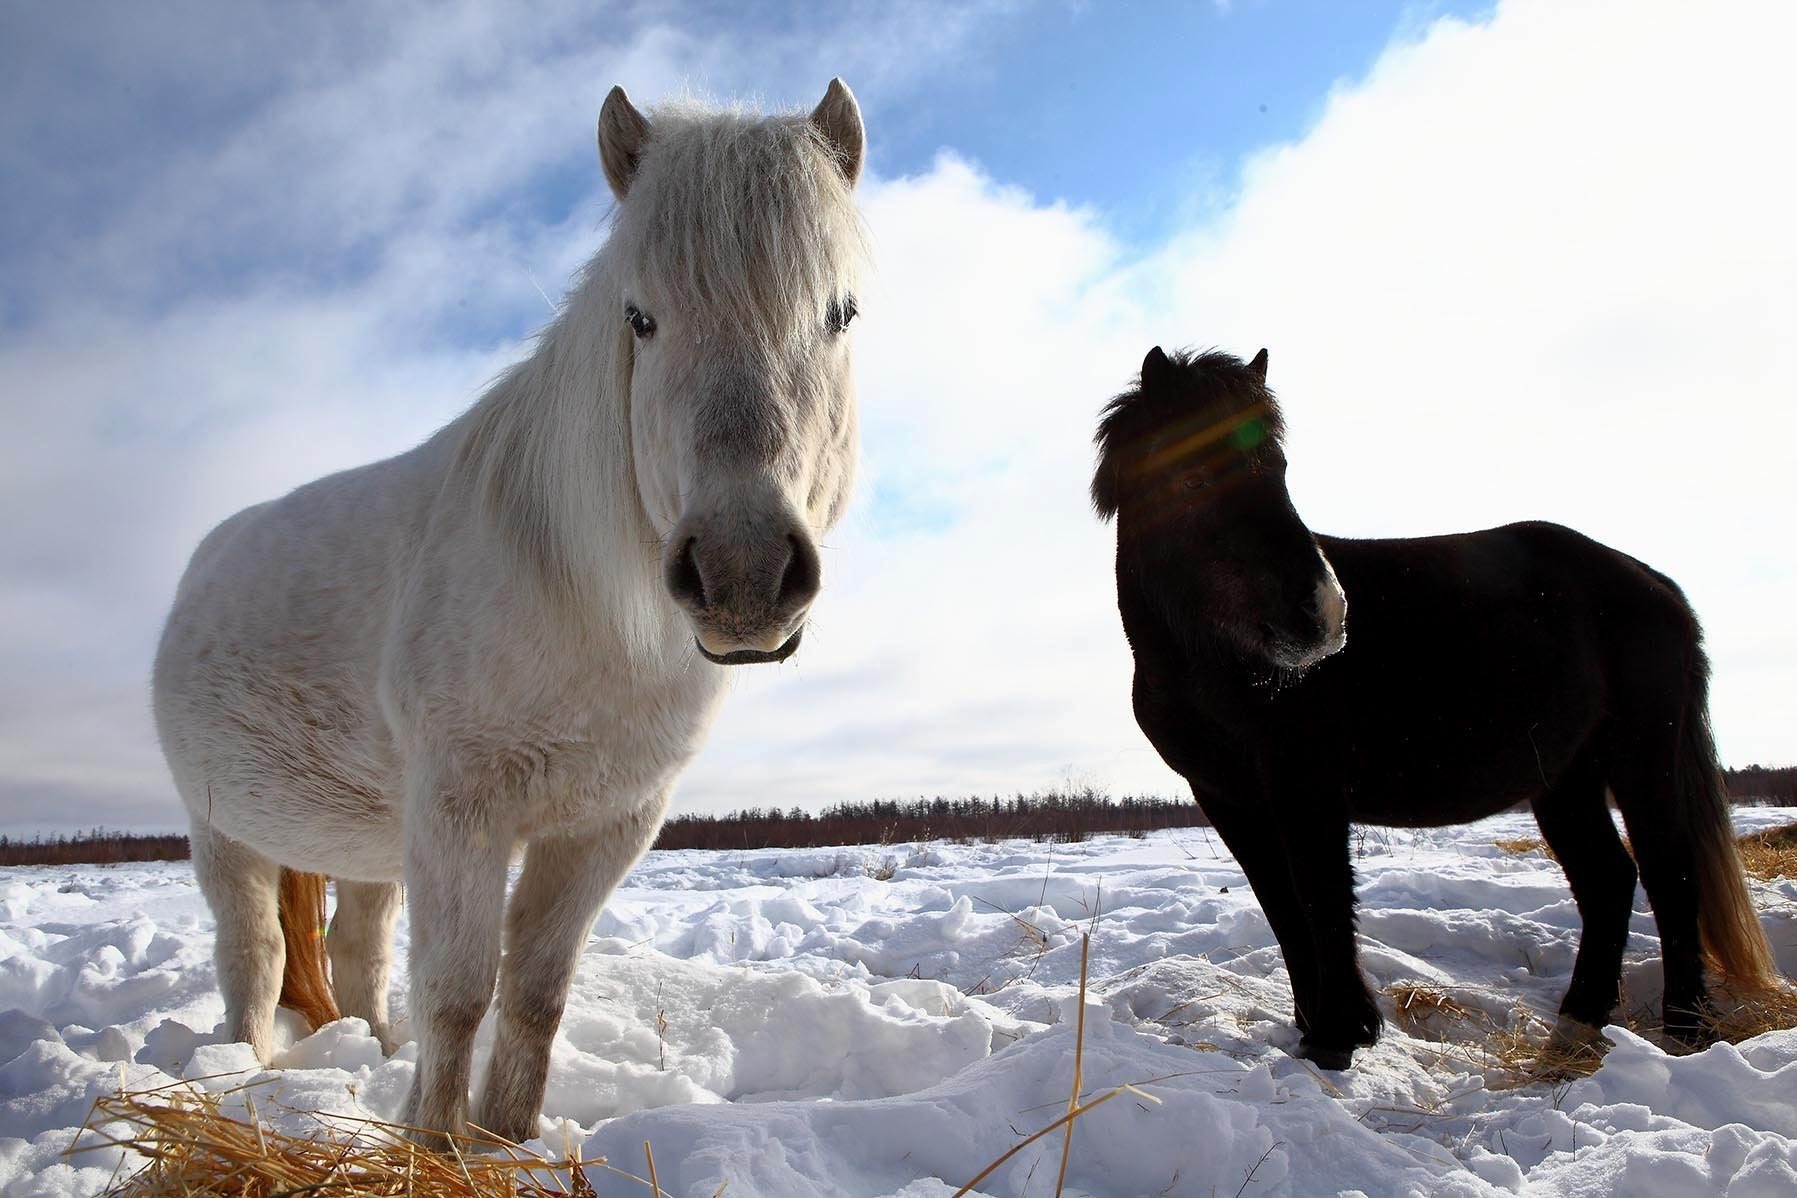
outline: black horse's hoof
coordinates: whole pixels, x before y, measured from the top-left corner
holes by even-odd
[[[1345,1071],[1352,1066],[1353,1048],[1338,1048],[1321,1046],[1305,1040],[1301,1042],[1296,1055],[1301,1059],[1308,1060],[1319,1068],[1334,1071]]]
[[[1703,1024],[1695,1027],[1669,1025],[1663,1031],[1664,1046],[1671,1055],[1684,1055],[1700,1051],[1713,1045],[1719,1038],[1714,1028]]]
[[[1663,1012],[1664,1018],[1662,1037],[1667,1050],[1680,1055],[1701,1050],[1716,1042],[1717,1034],[1707,1000],[1701,999],[1693,1004],[1666,1002]]]

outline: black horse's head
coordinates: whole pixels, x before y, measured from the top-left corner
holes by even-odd
[[[1326,557],[1295,511],[1286,488],[1282,416],[1266,383],[1266,350],[1247,363],[1221,352],[1166,354],[1157,346],[1145,357],[1138,386],[1107,404],[1097,434],[1099,458],[1091,495],[1101,517],[1118,519],[1119,569],[1183,639],[1208,633],[1247,658],[1288,672],[1305,670],[1345,645],[1346,598]]]

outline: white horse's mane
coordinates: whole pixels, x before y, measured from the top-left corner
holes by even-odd
[[[450,485],[467,485],[545,592],[570,610],[607,614],[632,656],[648,650],[666,613],[659,582],[660,539],[643,509],[632,462],[629,397],[634,343],[623,317],[623,290],[630,275],[654,279],[684,313],[729,324],[736,341],[772,354],[820,333],[831,305],[852,296],[866,253],[866,238],[846,179],[825,136],[801,113],[766,118],[745,110],[708,111],[690,101],[655,108],[653,131],[627,198],[614,208],[609,236],[583,269],[559,313],[538,335],[533,353],[501,376],[445,434],[461,438]]]

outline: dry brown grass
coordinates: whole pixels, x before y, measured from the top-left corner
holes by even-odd
[[[129,1148],[149,1162],[130,1176],[116,1177],[104,1193],[115,1198],[285,1198],[301,1194],[309,1198],[400,1198],[592,1198],[596,1192],[586,1173],[595,1169],[650,1184],[597,1158],[554,1162],[485,1140],[457,1139],[447,1154],[423,1149],[405,1139],[406,1127],[372,1120],[317,1115],[319,1135],[304,1138],[275,1131],[258,1121],[253,1100],[247,1101],[248,1120],[235,1118],[223,1110],[223,1098],[242,1091],[208,1092],[187,1081],[160,1088],[99,1098],[68,1156],[110,1146]]]
[[[1443,987],[1428,983],[1405,982],[1388,985],[1384,991],[1393,998],[1394,1006],[1394,1020],[1405,1033],[1420,1037],[1441,1033],[1447,1026],[1467,1025],[1483,1018],[1483,1014],[1455,1000]]]
[[[1733,1044],[1770,1031],[1797,1028],[1797,990],[1787,984],[1767,989],[1738,990],[1725,986],[1715,986],[1712,995],[1712,1018],[1719,1038]]]
[[[1441,1058],[1481,1070],[1490,1089],[1509,1089],[1538,1083],[1559,1084],[1590,1074],[1600,1066],[1610,1043],[1600,1038],[1581,1043],[1554,1039],[1555,1017],[1538,1012],[1519,1001],[1502,1020],[1457,1000],[1442,987],[1421,983],[1399,983],[1384,988],[1394,1002],[1394,1023],[1407,1034],[1433,1042]],[[1748,992],[1717,983],[1711,989],[1711,1020],[1717,1039],[1736,1044],[1769,1031],[1797,1028],[1797,990],[1784,986]],[[1628,1003],[1626,995],[1613,1021],[1648,1040],[1658,1042],[1662,1029],[1655,1011]]]
[[[1521,855],[1540,851],[1551,860],[1557,861],[1557,857],[1540,837],[1520,837],[1518,838],[1502,838],[1492,841],[1503,852],[1515,855]]]
[[[1513,1089],[1535,1084],[1561,1084],[1597,1071],[1611,1043],[1600,1038],[1587,1041],[1556,1040],[1553,1036],[1553,1023],[1519,1001],[1506,1024],[1486,1017],[1480,1030],[1465,1046],[1465,1055],[1485,1072],[1488,1089]]]
[[[1766,881],[1781,878],[1797,878],[1797,823],[1791,823],[1742,836],[1738,840],[1738,850],[1743,866],[1748,874]]]
[[[1431,983],[1401,982],[1384,987],[1394,1004],[1393,1022],[1408,1035],[1433,1042],[1440,1057],[1484,1072],[1488,1088],[1505,1089],[1540,1082],[1561,1081],[1593,1071],[1602,1061],[1601,1045],[1585,1046],[1553,1043],[1551,1023],[1524,1003],[1516,1003],[1506,1020],[1498,1020],[1486,1012],[1455,999],[1445,988]]]

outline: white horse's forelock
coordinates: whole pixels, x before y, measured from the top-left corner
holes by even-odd
[[[867,258],[867,237],[834,150],[803,113],[768,119],[742,109],[720,112],[683,101],[654,108],[651,140],[628,198],[615,208],[609,237],[584,268],[558,315],[540,332],[534,354],[503,374],[465,416],[456,475],[479,493],[485,510],[547,595],[568,610],[603,615],[632,658],[653,652],[667,609],[660,582],[660,538],[644,511],[632,464],[628,394],[634,345],[622,315],[622,292],[629,277],[654,278],[683,310],[729,322],[734,337],[769,356],[791,350],[824,327],[829,307],[852,296]]]
[[[768,119],[743,111],[709,112],[686,101],[656,107],[648,149],[628,199],[618,209],[610,244],[625,262],[676,291],[676,302],[688,310],[724,314],[769,349],[783,348],[795,340],[817,335],[829,305],[852,294],[866,256],[866,237],[851,196],[851,185],[819,128],[802,113]]]

